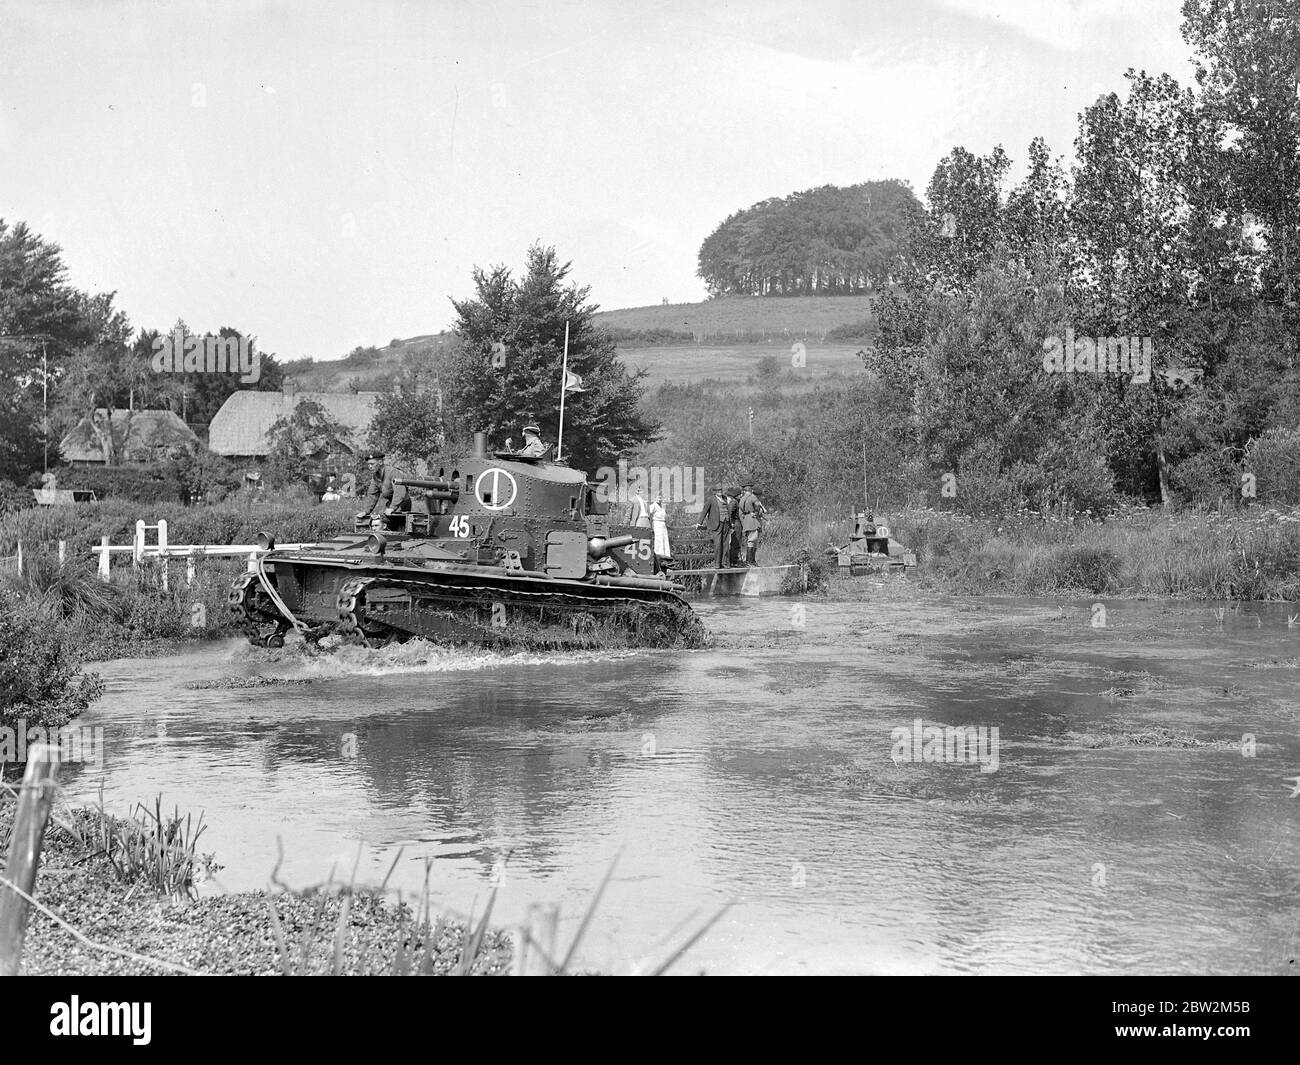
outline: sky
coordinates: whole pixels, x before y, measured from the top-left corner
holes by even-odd
[[[424,2],[251,2],[0,0],[0,219],[25,222],[62,247],[70,283],[90,291],[113,291],[136,327],[165,328],[182,317],[196,333],[232,325],[282,357],[338,358],[354,347],[439,331],[454,319],[450,299],[471,296],[474,266],[520,265],[534,240],[553,246],[605,309],[703,299],[696,268],[700,243],[728,214],[765,199],[821,185],[899,177],[921,195],[938,160],[957,144],[981,155],[1000,143],[1018,163],[1037,134],[1069,162],[1079,112],[1104,91],[1122,91],[1128,67],[1191,79],[1176,0],[851,0]]]

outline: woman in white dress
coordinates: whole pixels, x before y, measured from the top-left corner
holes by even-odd
[[[653,548],[656,572],[665,572],[672,561],[671,549],[668,535],[667,514],[661,496],[657,496],[654,501],[648,508],[648,514],[653,531]]]

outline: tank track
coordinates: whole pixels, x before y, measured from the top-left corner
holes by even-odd
[[[432,586],[426,582],[378,577],[353,577],[340,586],[337,604],[340,629],[352,639],[373,647],[418,636],[442,643],[498,648],[560,649],[623,646],[699,647],[707,644],[707,633],[690,607],[668,592],[637,596],[612,594],[599,597],[544,588],[534,590],[512,586],[472,585]]]

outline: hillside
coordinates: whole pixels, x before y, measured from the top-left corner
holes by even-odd
[[[667,331],[689,333],[700,339],[707,339],[721,335],[760,335],[765,339],[779,335],[822,337],[833,329],[862,322],[870,317],[872,304],[878,297],[871,295],[846,296],[766,297],[732,296],[685,304],[665,304],[598,312],[595,318],[600,325],[614,331]]]
[[[875,295],[852,296],[770,297],[726,297],[685,304],[665,304],[597,312],[596,322],[613,334],[621,355],[630,366],[648,369],[651,381],[742,380],[755,372],[763,356],[776,355],[783,368],[790,368],[794,343],[804,344],[806,372],[812,377],[831,372],[854,372],[862,366],[855,353],[863,344],[861,337],[827,338],[834,329],[861,324],[869,318]],[[380,389],[402,366],[404,357],[431,357],[453,341],[450,333],[417,336],[378,348],[358,348],[344,358],[323,361],[295,360],[284,367],[302,391],[338,392]]]

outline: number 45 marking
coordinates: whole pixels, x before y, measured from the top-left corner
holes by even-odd
[[[633,556],[642,561],[650,561],[653,553],[651,540],[641,539],[633,546]]]
[[[459,515],[452,518],[450,525],[450,530],[453,536],[457,538],[469,538],[470,534],[470,525],[468,515]]]

